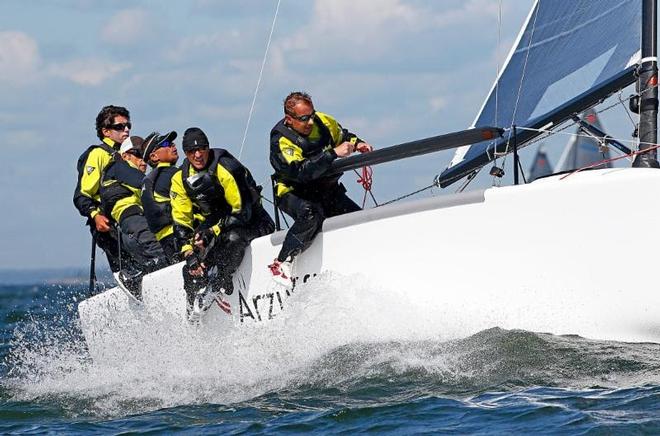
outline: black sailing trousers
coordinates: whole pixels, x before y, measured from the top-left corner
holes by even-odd
[[[189,304],[192,304],[195,292],[210,282],[215,289],[224,288],[227,295],[233,292],[232,276],[242,262],[246,249],[252,240],[258,237],[267,235],[274,231],[274,224],[272,219],[259,203],[253,207],[251,221],[245,226],[238,226],[223,230],[213,242],[204,257],[203,262],[208,268],[207,272],[203,278],[192,277],[189,273],[188,268],[183,268],[184,287],[187,293]]]
[[[293,257],[306,250],[311,244],[314,238],[322,228],[323,220],[327,218],[361,210],[361,208],[346,195],[346,191],[343,185],[339,184],[336,188],[329,193],[323,193],[313,200],[307,199],[290,192],[283,195],[278,199],[278,208],[292,217],[295,221],[288,231],[277,259],[282,262],[286,260],[288,256]]]
[[[128,266],[144,273],[148,273],[167,266],[169,262],[160,244],[149,229],[146,219],[142,214],[135,214],[126,217],[122,217],[120,221],[121,236],[122,248],[129,252],[135,263],[127,265],[122,265],[122,268]]]
[[[182,258],[180,255],[179,250],[177,250],[176,241],[174,234],[170,234],[165,237],[159,240],[159,242],[168,259],[169,259],[170,264],[175,264],[182,260]]]

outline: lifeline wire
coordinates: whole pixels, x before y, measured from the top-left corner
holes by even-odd
[[[275,12],[272,23],[270,32],[265,51],[260,70],[257,83],[251,105],[242,141],[239,153],[238,158],[241,159],[242,154],[253,112],[264,69],[266,61],[276,22],[280,5],[281,0],[278,0]]]

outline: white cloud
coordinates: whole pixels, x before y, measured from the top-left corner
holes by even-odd
[[[27,83],[33,80],[40,62],[38,46],[35,40],[23,32],[11,31],[2,31],[0,34],[0,81],[6,81],[10,83],[19,84]]]
[[[389,46],[389,42],[396,37],[397,32],[408,29],[420,22],[423,17],[419,15],[419,11],[408,5],[403,4],[398,0],[383,0],[378,2],[361,0],[335,0],[331,1],[317,0],[314,6],[314,12],[308,25],[281,41],[285,51],[317,51],[319,46],[325,47],[339,44],[344,47],[350,47],[350,53],[364,53],[366,46],[372,50],[371,55],[376,55],[381,53]],[[358,22],[349,17],[361,17]]]
[[[147,33],[148,15],[143,9],[126,9],[117,13],[109,19],[108,23],[102,28],[101,35],[102,40],[110,44],[125,45],[134,43],[141,39]]]
[[[131,63],[114,63],[106,60],[98,59],[78,59],[64,63],[51,65],[48,70],[51,75],[64,78],[80,85],[87,86],[95,86],[99,85],[108,79],[131,67]]]
[[[443,109],[447,106],[447,99],[444,97],[440,96],[430,97],[429,103],[430,107],[433,112],[437,112],[442,110]]]
[[[493,35],[497,34],[498,3],[491,0],[446,1],[440,2],[407,2],[403,0],[316,0],[313,11],[306,25],[280,39],[276,45],[282,49],[289,64],[299,61],[304,64],[328,62],[333,65],[349,64],[355,67],[359,64],[370,64],[375,61],[393,64],[418,65],[420,59],[441,57],[464,46],[469,46],[481,31],[491,31]],[[502,6],[503,14],[512,8],[506,0]]]

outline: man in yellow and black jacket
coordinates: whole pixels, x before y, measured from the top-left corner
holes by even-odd
[[[122,269],[115,277],[135,296],[141,298],[141,283],[143,275],[169,265],[168,260],[161,246],[156,240],[149,228],[143,210],[141,199],[141,192],[145,177],[146,165],[142,157],[142,138],[133,136],[126,139],[122,144],[119,151],[121,158],[108,165],[102,177],[100,190],[101,210],[106,216],[110,216],[113,222],[118,224],[120,231],[121,246],[131,255],[131,259],[122,259]]]
[[[225,149],[209,148],[208,138],[200,128],[192,127],[185,131],[181,145],[187,158],[172,178],[170,196],[175,237],[187,264],[184,270],[184,281],[190,305],[198,288],[204,285],[207,279],[217,289],[222,287],[227,295],[233,292],[232,275],[240,264],[251,239],[274,232],[274,223],[260,203],[260,190],[249,171]],[[217,266],[217,274],[211,277],[207,273],[213,266]],[[196,217],[203,222],[196,226]]]
[[[102,176],[108,165],[116,159],[120,159],[118,152],[121,143],[129,137],[131,125],[129,111],[123,107],[110,105],[102,108],[96,118],[96,128],[97,136],[103,142],[88,147],[79,158],[77,166],[78,176],[73,198],[74,205],[81,215],[87,219],[87,224],[96,243],[106,254],[110,268],[114,272],[118,272],[120,268],[120,257],[117,230],[112,226],[109,217],[101,211],[99,189]],[[122,253],[123,257],[128,257],[128,253]]]
[[[342,174],[328,175],[327,173],[335,159],[348,156],[356,151],[363,153],[371,151],[373,147],[344,128],[330,115],[316,111],[310,96],[303,92],[293,92],[284,99],[284,118],[273,127],[270,134],[270,161],[275,171],[276,193],[277,207],[295,219],[285,238],[279,255],[269,267],[274,280],[287,286],[291,286],[292,262],[294,257],[308,248],[319,231],[325,218],[359,210],[359,206],[347,197],[345,187],[338,181]]]
[[[149,227],[172,263],[180,261],[179,249],[177,251],[174,234],[170,200],[171,178],[180,169],[175,166],[179,156],[174,141],[178,135],[174,130],[164,135],[157,132],[153,132],[145,138],[143,146],[143,158],[152,168],[144,181],[144,186],[142,192],[142,204]]]

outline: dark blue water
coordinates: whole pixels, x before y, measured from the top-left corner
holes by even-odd
[[[84,297],[84,287],[40,286],[0,286],[0,362],[0,433],[117,433],[130,432],[210,434],[229,433],[486,433],[647,434],[660,432],[660,345],[651,344],[624,344],[493,328],[461,340],[445,341],[427,331],[416,339],[413,319],[389,317],[380,324],[351,325],[346,318],[321,311],[318,307],[305,308],[305,314],[265,329],[247,329],[238,333],[209,335],[168,325],[144,325],[127,332],[113,360],[92,361],[77,322],[77,302]],[[397,330],[406,332],[401,340],[391,340]],[[388,330],[387,340],[379,340],[378,332]]]

